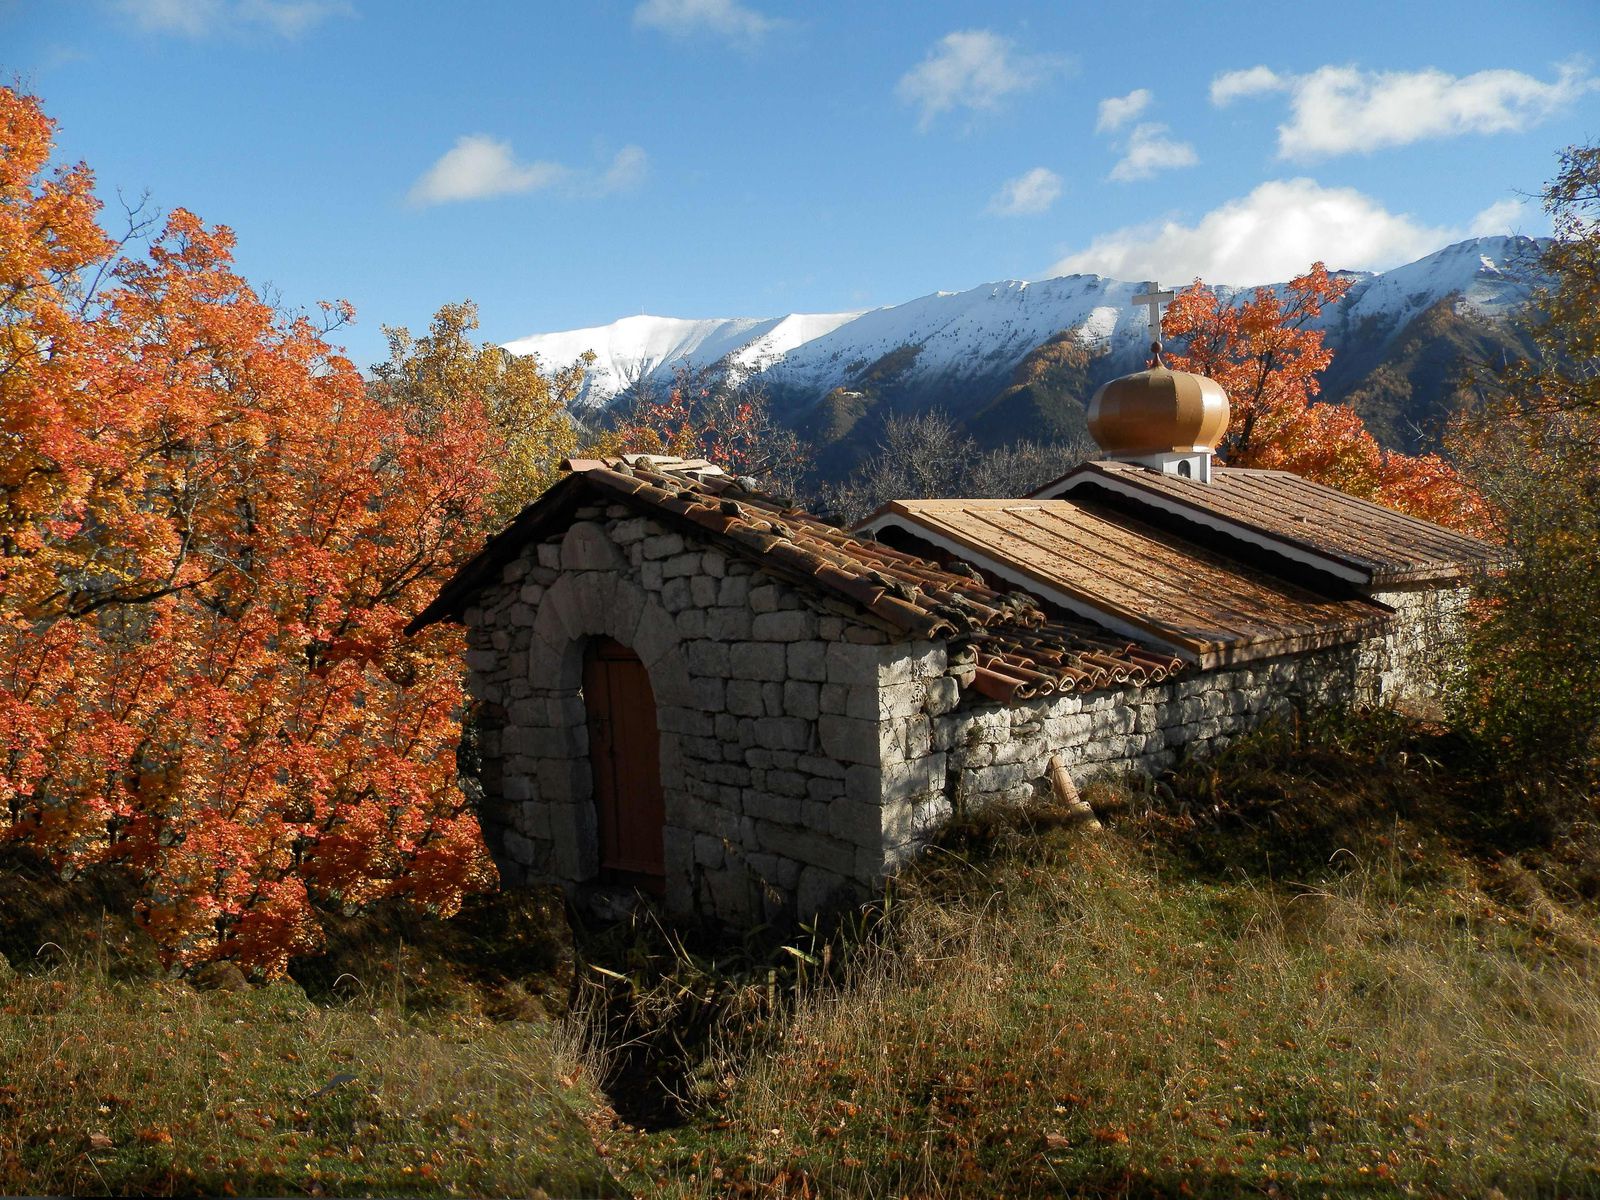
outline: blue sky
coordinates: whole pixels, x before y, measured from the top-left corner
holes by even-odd
[[[1541,187],[1561,146],[1599,136],[1600,5],[1588,0],[1534,3],[1132,4],[1023,2],[781,3],[776,0],[592,0],[560,4],[401,0],[0,0],[0,69],[38,94],[59,123],[59,155],[90,162],[106,195],[147,193],[161,209],[182,205],[236,230],[244,273],[299,308],[328,297],[353,300],[360,321],[342,334],[358,364],[381,355],[381,323],[422,326],[442,302],[474,298],[492,340],[652,313],[695,317],[857,309],[993,280],[1089,270],[1135,279],[1263,283],[1324,257],[1330,266],[1382,269],[1474,232],[1545,232],[1537,206],[1516,202]]]

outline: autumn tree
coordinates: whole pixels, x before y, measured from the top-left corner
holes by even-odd
[[[491,466],[503,448],[488,402],[475,393],[425,419],[376,397],[310,318],[277,313],[232,269],[232,233],[176,209],[143,252],[122,254],[102,229],[87,167],[50,167],[52,124],[34,98],[0,87],[0,539],[0,841],[29,846],[67,872],[109,861],[135,873],[146,887],[139,914],[171,961],[182,966],[225,955],[270,977],[319,942],[318,903],[351,907],[394,895],[447,913],[494,874],[456,781],[460,634],[439,626],[408,640],[403,625],[479,541],[499,482]]]
[[[499,449],[495,465],[497,482],[487,516],[497,526],[507,521],[555,481],[561,460],[578,446],[578,432],[570,412],[594,356],[590,352],[565,368],[546,374],[535,355],[517,356],[492,343],[474,344],[470,335],[479,327],[476,306],[470,301],[440,307],[427,333],[418,337],[405,328],[384,326],[390,358],[374,367],[374,391],[380,402],[403,417],[409,430],[421,437],[485,413]]]
[[[774,491],[794,493],[806,463],[800,439],[775,416],[768,392],[758,380],[733,378],[723,366],[695,367],[684,364],[676,369],[670,386],[662,387],[648,380],[637,386],[613,428],[597,435],[590,446],[596,453],[654,453],[706,459],[736,474],[753,476]]]
[[[1560,155],[1557,174],[1542,195],[1555,235],[1540,261],[1550,284],[1535,294],[1527,324],[1534,355],[1480,380],[1480,401],[1457,421],[1447,442],[1486,495],[1496,534],[1508,549],[1508,565],[1478,588],[1456,704],[1456,715],[1514,769],[1534,778],[1555,776],[1580,785],[1570,793],[1577,796],[1600,780],[1600,146],[1571,146]]]
[[[845,481],[823,487],[816,501],[820,511],[845,524],[853,524],[884,503],[894,499],[955,498],[1004,498],[1026,495],[1068,471],[1094,452],[1086,438],[1048,443],[1022,439],[985,452],[943,412],[932,410],[918,414],[895,414],[887,418],[875,449]]]
[[[1180,292],[1163,317],[1163,335],[1183,343],[1183,352],[1166,354],[1168,366],[1212,377],[1227,390],[1232,414],[1228,432],[1219,452],[1228,465],[1285,470],[1412,514],[1473,532],[1483,529],[1485,517],[1480,498],[1439,455],[1408,456],[1382,449],[1353,409],[1317,400],[1321,375],[1333,358],[1316,323],[1325,308],[1343,298],[1351,281],[1331,275],[1320,261],[1279,290],[1263,286],[1239,302],[1228,302],[1198,280]]]

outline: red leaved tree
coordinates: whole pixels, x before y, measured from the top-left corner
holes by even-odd
[[[1485,510],[1477,493],[1438,455],[1409,456],[1381,449],[1355,411],[1346,406],[1314,401],[1320,390],[1319,376],[1333,359],[1315,322],[1325,307],[1342,299],[1351,281],[1332,276],[1320,262],[1279,291],[1261,287],[1240,303],[1225,304],[1198,280],[1180,292],[1165,314],[1162,327],[1167,337],[1186,341],[1184,353],[1165,355],[1170,367],[1212,377],[1228,392],[1232,414],[1229,431],[1219,451],[1229,465],[1286,470],[1414,515],[1473,532],[1485,528]]]
[[[87,167],[49,170],[52,125],[32,96],[0,88],[0,624],[0,840],[29,845],[68,871],[104,861],[122,863],[146,883],[140,915],[170,959],[181,966],[225,955],[270,977],[320,942],[314,900],[348,906],[399,895],[447,913],[494,874],[456,781],[460,636],[444,627],[407,640],[401,629],[441,579],[473,551],[494,486],[492,424],[468,404],[419,430],[379,402],[311,320],[279,315],[231,269],[232,234],[177,209],[142,256],[126,255],[100,228]]]
[[[679,366],[666,393],[647,387],[634,401],[617,428],[599,437],[591,453],[653,453],[705,459],[737,475],[751,475],[777,490],[794,490],[805,465],[798,437],[774,418],[768,396],[759,384],[731,382],[720,370]]]

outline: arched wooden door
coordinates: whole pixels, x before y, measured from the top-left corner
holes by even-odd
[[[610,638],[595,638],[586,647],[583,684],[597,819],[601,879],[631,884],[657,895],[664,893],[664,807],[659,762],[659,737],[653,693],[644,665],[631,650]]]

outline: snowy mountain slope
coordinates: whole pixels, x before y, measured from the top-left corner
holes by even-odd
[[[1527,237],[1498,236],[1472,239],[1446,247],[1419,260],[1380,274],[1361,273],[1341,304],[1323,316],[1331,341],[1363,325],[1380,325],[1395,331],[1445,297],[1454,296],[1457,312],[1487,320],[1503,320],[1527,301],[1532,287],[1539,283],[1536,259],[1544,243]]]
[[[1002,281],[959,292],[939,292],[900,304],[859,312],[697,320],[636,315],[596,328],[532,335],[506,344],[511,352],[536,354],[547,367],[566,366],[588,349],[598,355],[585,384],[584,402],[600,406],[645,377],[665,381],[680,364],[701,368],[722,363],[737,375],[759,377],[802,405],[851,382],[886,355],[911,348],[916,354],[896,379],[900,388],[935,387],[943,393],[1008,376],[1028,352],[1062,329],[1077,329],[1105,354],[1104,371],[1133,369],[1144,355],[1148,339],[1145,310],[1130,303],[1144,283],[1078,274],[1034,282]],[[1449,297],[1464,317],[1498,322],[1527,300],[1540,243],[1524,237],[1487,237],[1462,242],[1382,274],[1351,272],[1354,283],[1345,299],[1321,318],[1336,357],[1348,342],[1360,341],[1365,356],[1374,357],[1418,315]],[[1221,289],[1227,299],[1247,289]]]

